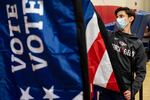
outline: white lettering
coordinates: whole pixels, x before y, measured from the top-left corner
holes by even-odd
[[[32,67],[33,71],[34,71],[47,67],[48,63],[47,65],[47,61],[44,60],[35,56],[30,53],[29,52],[30,59],[34,61],[38,62],[38,64],[32,64]]]
[[[35,53],[42,53],[44,50],[43,44],[41,38],[37,37],[39,36],[34,35],[30,35],[27,39],[27,45],[29,49],[29,50]],[[39,45],[39,47],[33,47],[32,45],[32,41],[34,41],[38,43]]]
[[[17,9],[16,5],[10,6],[11,5],[6,5],[7,12],[8,16],[8,18],[13,17],[17,19],[18,19]],[[11,10],[12,11],[9,10],[10,8]]]
[[[22,57],[26,49],[29,50],[26,52],[29,52],[29,56],[31,63],[33,72],[34,71],[36,71],[40,69],[44,68],[48,66],[48,62],[42,58],[36,56],[37,52],[40,56],[44,51],[44,47],[42,39],[39,36],[30,34],[30,30],[35,29],[42,30],[43,28],[43,21],[39,20],[32,20],[32,17],[30,17],[30,15],[33,16],[41,17],[42,16],[44,12],[43,7],[43,0],[22,0],[23,12],[24,16],[25,30],[26,36],[28,34],[30,35],[26,38],[26,37],[22,40],[22,38],[20,38],[20,35],[18,36],[19,35],[14,33],[18,32],[16,33],[22,33],[20,28],[19,23],[17,25],[18,19],[17,6],[16,4],[12,5],[6,5],[6,7],[8,18],[9,30],[11,39],[10,42],[10,47],[12,51],[11,59],[12,65],[11,64],[11,69],[13,73],[27,68],[26,64],[27,62],[24,61],[20,58],[18,57]],[[25,45],[25,48],[23,43],[22,43],[24,40],[26,41],[27,45],[26,43],[27,47]],[[24,39],[28,39],[26,40]],[[34,53],[35,55],[33,55]]]
[[[132,57],[134,57],[135,53],[135,51],[132,51]]]
[[[43,28],[43,22],[42,21],[36,22],[28,22],[27,20],[27,16],[24,17],[25,25],[26,33],[29,34],[29,28],[39,28],[37,29],[42,30]]]
[[[24,15],[28,13],[33,13],[41,15],[43,15],[43,0],[40,0],[36,3],[38,4],[38,8],[35,8],[36,2],[36,0],[32,1],[34,0],[30,1],[32,0],[22,0],[23,10]],[[30,7],[26,7],[26,4],[29,3]]]
[[[10,36],[14,36],[13,31],[19,32],[20,34],[20,30],[19,25],[17,26],[12,26],[11,22],[12,21],[8,20],[9,26]]]
[[[23,45],[21,41],[17,38],[13,38],[10,42],[11,49],[14,54],[22,55],[23,53]],[[17,47],[18,45],[19,47],[20,48],[15,48],[15,43]]]
[[[8,18],[14,18],[18,19],[17,8],[17,6],[16,5],[10,6],[11,5],[6,5],[7,12]],[[13,31],[20,32],[20,29],[18,25],[12,25],[11,20],[8,20],[9,27],[10,35],[10,36],[14,36]]]
[[[115,51],[116,50],[118,52],[120,52],[120,47],[118,45],[114,44],[112,44],[112,45]]]
[[[26,63],[22,61],[22,60],[18,58],[13,55],[11,55],[11,60],[12,62],[16,62],[20,64],[21,65],[13,66],[15,65],[11,65],[11,68],[13,73],[17,71],[19,71],[26,68]]]

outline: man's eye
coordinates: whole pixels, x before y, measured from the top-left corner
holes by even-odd
[[[123,15],[120,15],[121,18],[123,18]]]

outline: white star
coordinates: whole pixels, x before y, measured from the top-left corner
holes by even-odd
[[[80,92],[77,96],[72,99],[74,100],[83,100],[83,92]]]
[[[30,97],[29,91],[30,87],[28,87],[25,91],[21,88],[20,88],[22,95],[20,98],[20,100],[27,100],[34,99],[31,95]]]
[[[47,99],[51,100],[56,99],[60,97],[54,94],[54,86],[52,86],[49,90],[43,87],[43,89],[45,92],[46,93],[44,97],[42,98]]]

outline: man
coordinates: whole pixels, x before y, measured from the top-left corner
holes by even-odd
[[[135,35],[131,33],[131,26],[135,18],[135,12],[130,9],[126,7],[121,7],[117,9],[116,8],[115,14],[117,19],[116,20],[117,29],[119,29],[116,32],[111,34],[112,45],[117,56],[118,60],[121,65],[119,69],[121,73],[121,78],[122,78],[124,82],[124,86],[126,90],[123,91],[123,93],[117,93],[112,91],[106,90],[102,90],[100,93],[100,100],[131,100],[131,96],[131,94],[133,98],[132,99],[133,100],[134,96],[138,91],[140,88],[145,77],[146,71],[146,57],[144,49],[144,47],[141,40],[138,39]],[[133,76],[135,73],[135,77]],[[132,90],[132,94],[131,92]]]
[[[135,35],[131,33],[131,26],[135,18],[135,12],[130,9],[126,7],[119,7],[115,12],[115,14],[117,18],[117,23],[118,31],[112,35],[113,44],[112,44],[114,49],[117,53],[117,55],[118,59],[122,66],[121,67],[122,77],[124,80],[125,84],[128,89],[123,93],[125,98],[128,100],[132,99],[131,98],[131,89],[132,91],[133,96],[137,93],[140,88],[145,77],[146,71],[146,57],[144,49],[144,47],[141,40],[138,39]],[[132,72],[136,73],[135,74],[135,77],[132,82],[133,75]],[[132,83],[132,89],[131,87],[130,83],[131,85]]]

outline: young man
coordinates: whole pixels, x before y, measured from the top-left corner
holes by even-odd
[[[115,14],[117,19],[116,20],[117,29],[119,29],[116,32],[111,34],[112,44],[113,47],[119,61],[121,65],[119,69],[120,69],[121,74],[121,78],[122,78],[124,82],[124,87],[127,89],[122,93],[117,93],[112,91],[106,90],[102,90],[100,93],[100,99],[98,100],[131,100],[131,94],[134,98],[134,96],[140,89],[140,88],[145,77],[146,71],[146,57],[144,47],[141,40],[138,39],[135,35],[131,33],[131,26],[135,18],[135,12],[130,9],[126,7],[121,7],[117,9],[116,8]],[[134,73],[136,75],[133,77]],[[131,92],[132,90],[132,93]],[[133,100],[133,97],[132,99]]]

